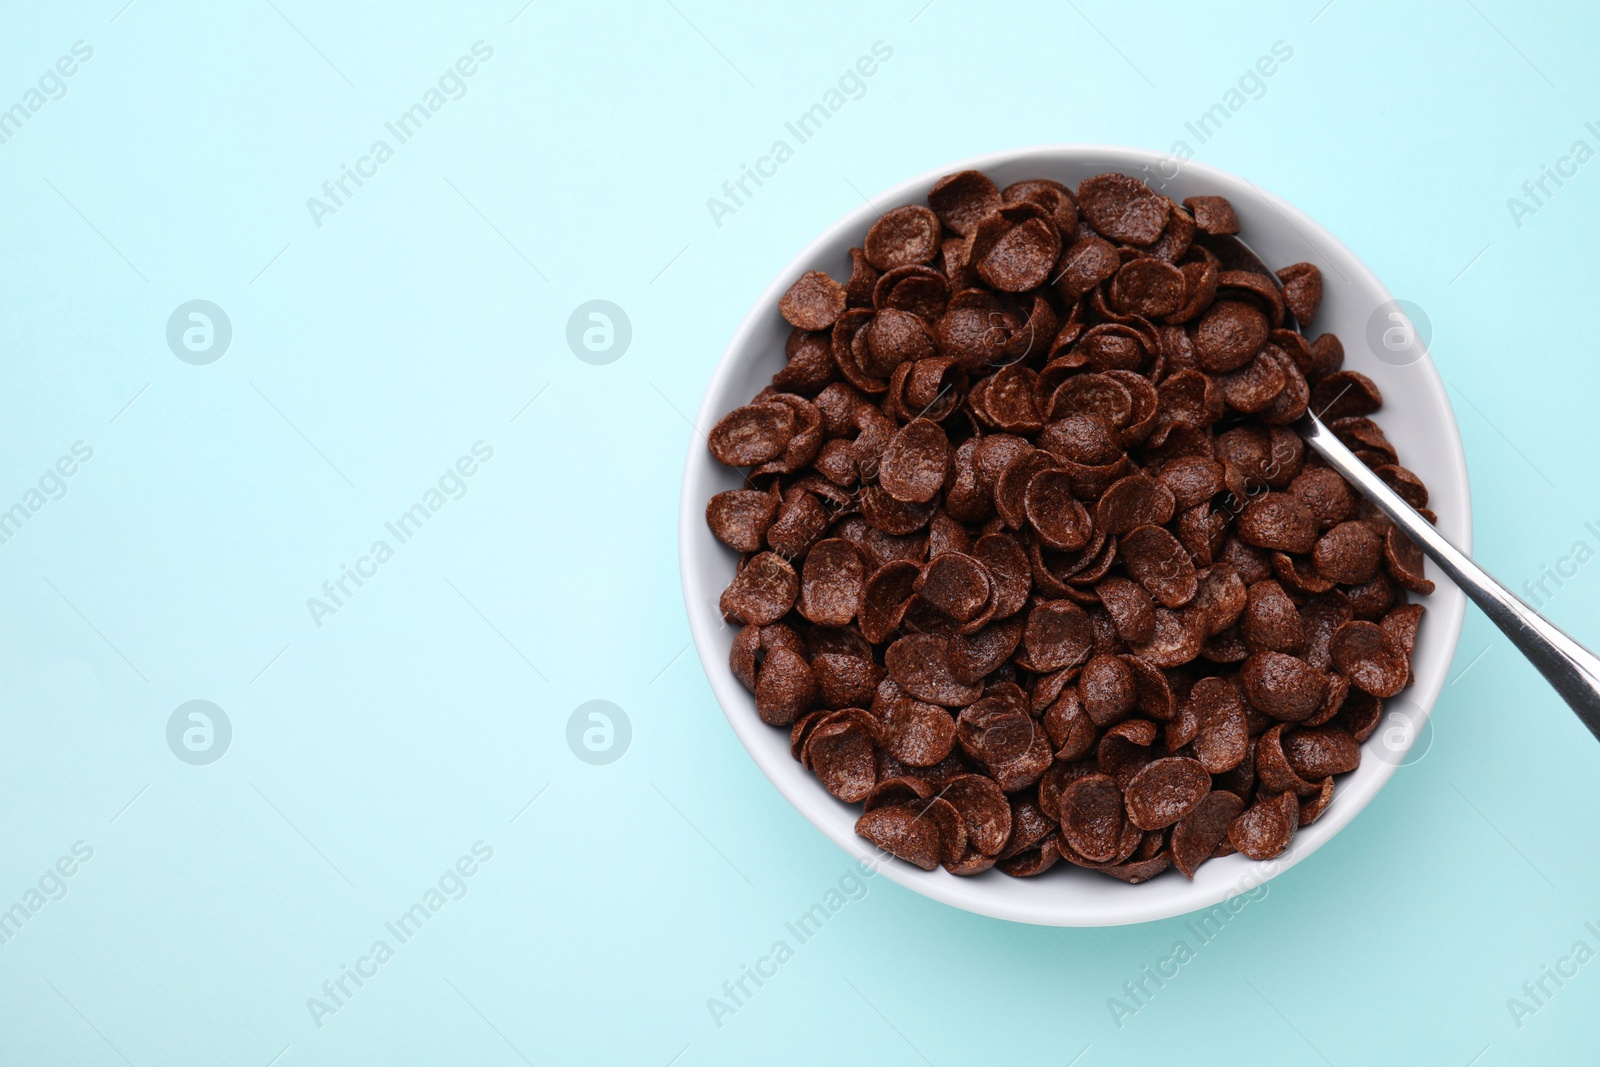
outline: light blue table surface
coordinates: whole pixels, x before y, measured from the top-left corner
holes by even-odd
[[[1575,636],[1600,642],[1600,497],[1595,490],[1595,253],[1600,244],[1600,82],[1593,55],[1600,17],[1590,5],[1342,0],[1232,6],[905,2],[774,7],[668,0],[624,4],[102,0],[6,7],[0,45],[0,507],[0,812],[0,1063],[82,1065],[965,1063],[1534,1063],[1590,1060],[1600,985],[1599,747],[1482,617],[1470,615],[1427,747],[1340,836],[1203,941],[1181,919],[1098,931],[1030,928],[953,911],[880,879],[851,882],[847,858],[779,797],[735,741],[689,644],[676,566],[677,491],[693,413],[721,349],[752,300],[810,237],[874,192],[940,163],[1019,144],[1098,141],[1172,150],[1249,177],[1321,220],[1427,316],[1470,460],[1477,557],[1516,588],[1558,569],[1541,602]],[[581,360],[567,341],[569,317],[591,299],[622,308],[632,339]],[[614,703],[610,764],[577,759],[568,719],[594,699]],[[782,138],[794,153],[729,214],[707,205]],[[804,944],[784,925],[841,887],[842,907]],[[842,87],[838,111],[803,145],[784,126]],[[793,955],[736,1000],[726,991],[782,939]],[[1203,144],[1186,126],[1238,89],[1238,106]],[[1182,939],[1193,956],[1160,986],[1144,978]],[[222,311],[180,323],[169,346],[168,318],[195,299]],[[1240,81],[1274,47],[1290,53],[1270,78]],[[840,79],[876,51],[872,76]]]

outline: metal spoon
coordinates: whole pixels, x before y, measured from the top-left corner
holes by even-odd
[[[1495,624],[1551,684],[1595,737],[1600,740],[1600,658],[1541,616],[1445,538],[1343,444],[1313,412],[1309,411],[1291,426],[1332,467],[1406,533]],[[1281,287],[1277,277],[1246,244],[1234,237],[1207,237],[1204,243],[1231,269],[1242,269],[1264,274]],[[1286,308],[1286,326],[1298,330],[1298,325]]]

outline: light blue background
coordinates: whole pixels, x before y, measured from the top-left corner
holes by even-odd
[[[94,55],[0,150],[0,507],[10,506],[78,439],[95,455],[0,551],[0,909],[17,901],[78,840],[94,855],[0,952],[0,1063],[18,1064],[678,1063],[818,1062],[1112,1064],[1160,1054],[1200,1062],[1491,1064],[1584,1059],[1600,999],[1600,962],[1586,966],[1518,1029],[1505,1002],[1600,921],[1597,746],[1481,616],[1470,615],[1429,750],[1324,850],[1277,879],[1120,1029],[1106,1003],[1186,932],[1182,920],[1088,931],[1029,928],[963,914],[876,879],[719,1029],[705,1004],[847,872],[847,860],[769,787],[728,730],[689,644],[676,573],[676,495],[693,412],[721,350],[749,303],[811,236],[876,191],[945,161],[1020,144],[1079,141],[1194,148],[1197,159],[1247,176],[1314,215],[1427,314],[1471,463],[1478,558],[1516,587],[1599,535],[1593,318],[1600,163],[1590,163],[1518,227],[1505,202],[1600,122],[1593,8],[1489,1],[1250,4],[1213,16],[1191,5],[980,5],[974,0],[762,7],[693,0],[354,4],[97,2],[6,7],[0,39],[0,108],[15,102],[80,39]],[[880,39],[894,56],[747,204],[715,226],[705,203]],[[320,629],[305,606],[478,440],[494,459]],[[479,39],[494,57],[320,229],[305,205]],[[320,1029],[305,1004],[479,840],[494,857]],[[220,362],[191,367],[166,348],[167,316],[196,297],[225,308],[235,336]],[[582,363],[563,339],[572,309],[600,297],[627,309],[634,341],[615,364]],[[221,761],[190,767],[166,747],[168,715],[197,697],[225,708],[235,735]],[[581,763],[564,740],[574,707],[611,699],[632,719],[632,747],[609,767]],[[1294,56],[1203,146],[1184,130],[1279,40]],[[1579,637],[1600,642],[1600,564],[1588,564],[1547,605]]]

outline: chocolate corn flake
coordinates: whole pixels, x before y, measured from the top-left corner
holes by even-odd
[[[707,523],[718,540],[740,552],[753,553],[762,550],[766,533],[777,513],[781,499],[771,493],[753,490],[730,490],[713,496],[707,506]]]
[[[810,621],[820,626],[840,627],[848,624],[855,618],[860,604],[864,582],[864,567],[860,553],[848,540],[832,538],[817,543],[809,552],[803,564],[797,610]]]
[[[932,785],[922,778],[912,775],[904,775],[888,778],[881,778],[863,803],[864,811],[870,811],[876,808],[909,804],[914,801],[927,799],[932,795],[933,789]]]
[[[829,709],[841,709],[866,703],[884,676],[884,669],[871,660],[839,652],[812,653],[811,662],[818,689],[818,700]]]
[[[1226,840],[1229,826],[1244,808],[1244,801],[1235,793],[1222,789],[1215,789],[1210,792],[1173,826],[1170,845],[1173,863],[1184,876],[1192,880],[1199,865],[1214,854],[1218,846]]]
[[[1401,604],[1384,616],[1380,623],[1381,628],[1385,630],[1398,645],[1409,663],[1413,652],[1418,629],[1425,611],[1424,606],[1417,604]]]
[[[1114,536],[1125,534],[1140,526],[1151,525],[1160,526],[1171,519],[1177,507],[1173,493],[1160,482],[1143,473],[1135,473],[1119,480],[1108,487],[1099,498],[1095,513],[1096,528]]]
[[[1250,742],[1244,705],[1238,687],[1229,678],[1211,677],[1198,680],[1191,690],[1187,703],[1193,710],[1196,721],[1196,733],[1192,743],[1194,756],[1210,774],[1221,775],[1240,765],[1247,756]]]
[[[1329,644],[1329,652],[1334,665],[1363,691],[1377,697],[1396,696],[1408,682],[1409,658],[1397,640],[1381,626],[1364,620],[1353,620],[1340,627],[1333,635]]]
[[[1150,594],[1139,584],[1126,578],[1106,577],[1094,589],[1107,610],[1120,637],[1131,646],[1147,642],[1153,638],[1155,626],[1154,604]]]
[[[1284,851],[1298,826],[1299,803],[1295,793],[1288,792],[1262,797],[1229,824],[1228,839],[1236,850],[1252,859],[1265,860],[1274,858]]]
[[[1237,520],[1238,536],[1247,543],[1257,547],[1301,555],[1311,552],[1316,544],[1318,523],[1315,514],[1294,495],[1286,493],[1269,493],[1248,502]]]
[[[952,804],[961,815],[965,825],[968,843],[984,855],[997,857],[1004,850],[1013,831],[1013,808],[992,779],[981,775],[969,774],[952,777],[940,790],[939,795]]]
[[[1227,630],[1234,625],[1248,605],[1248,590],[1235,568],[1225,561],[1217,561],[1197,575],[1196,595],[1190,603],[1204,615],[1208,636],[1214,636]]]
[[[845,285],[847,308],[862,308],[872,306],[872,299],[879,273],[867,260],[862,248],[851,248],[849,252],[851,260],[851,274]]]
[[[1248,587],[1246,608],[1240,621],[1240,634],[1251,651],[1265,650],[1295,654],[1301,653],[1305,645],[1304,625],[1298,609],[1277,580],[1265,579]]]
[[[918,818],[933,823],[940,845],[939,851],[941,862],[947,866],[957,864],[968,851],[966,827],[961,813],[947,800],[940,796],[935,796],[926,800],[908,805]]]
[[[711,452],[720,462],[733,466],[753,466],[781,456],[795,430],[795,416],[793,410],[781,403],[764,402],[749,405],[735,410],[722,418],[709,434],[708,441]]]
[[[992,622],[970,632],[959,632],[950,638],[948,656],[951,673],[959,681],[965,684],[977,684],[1009,661],[1020,644],[1024,629],[1024,622],[1019,616]]]
[[[1110,242],[1091,236],[1077,241],[1066,249],[1054,269],[1053,282],[1061,299],[1075,301],[1118,273],[1121,263],[1116,246]]]
[[[1132,672],[1124,662],[1112,655],[1095,655],[1083,667],[1078,677],[1076,691],[1083,710],[1096,726],[1109,726],[1127,718],[1134,708],[1138,696]]]
[[[1215,303],[1204,313],[1195,331],[1194,342],[1197,360],[1202,370],[1213,373],[1231,371],[1249,362],[1260,350],[1267,339],[1268,319],[1257,306],[1248,302],[1228,300]]]
[[[1383,557],[1388,574],[1398,583],[1411,592],[1426,595],[1433,591],[1434,583],[1424,575],[1424,559],[1421,549],[1396,526],[1390,524],[1385,531],[1383,542]]]
[[[1288,763],[1300,777],[1309,780],[1317,780],[1356,769],[1360,761],[1360,747],[1351,735],[1335,728],[1315,728],[1295,731],[1283,740],[1282,744]]]
[[[1117,868],[1132,862],[1146,839],[1146,833],[1125,819],[1122,828],[1122,835],[1118,842],[1115,855],[1108,861],[1096,861],[1083,856],[1068,843],[1064,833],[1058,833],[1053,839],[1062,858],[1077,866],[1110,874]]]
[[[1089,619],[1080,606],[1070,600],[1057,600],[1039,604],[1028,615],[1023,637],[1024,648],[1036,671],[1047,672],[1078,664],[1087,658],[1093,646],[1093,634]]]
[[[936,184],[928,195],[929,204],[945,227],[956,235],[964,237],[973,232],[984,218],[998,209],[1001,203],[1000,191],[988,177],[980,172],[971,170],[945,176]]]
[[[1083,548],[1091,539],[1094,528],[1089,513],[1082,503],[1073,496],[1073,477],[1070,472],[1051,468],[1033,474],[1024,492],[1024,512],[1035,533],[1050,548],[1062,551],[1073,551]]]
[[[725,615],[740,622],[762,625],[778,621],[793,607],[799,591],[799,582],[792,566],[783,558],[772,552],[762,552],[749,560],[740,570],[721,598],[721,606]]]
[[[1070,188],[1056,181],[1035,179],[1013,183],[1001,191],[1001,198],[1007,205],[1026,201],[1043,207],[1060,233],[1064,235],[1077,232],[1078,214],[1076,198]]]
[[[920,569],[908,560],[892,560],[874,570],[864,585],[859,613],[860,633],[871,644],[882,644],[898,629],[914,592],[914,585]]]
[[[1175,611],[1158,606],[1154,611],[1155,619],[1154,633],[1150,641],[1132,646],[1135,653],[1158,667],[1176,668],[1194,661],[1205,642],[1208,617],[1204,610],[1190,605]]]
[[[822,272],[809,271],[795,282],[780,301],[780,311],[784,318],[797,328],[804,330],[821,330],[830,328],[846,308],[846,292],[844,287]]]
[[[1157,830],[1172,825],[1195,808],[1211,790],[1211,776],[1195,759],[1175,756],[1155,760],[1143,766],[1128,783],[1125,797],[1129,821],[1145,830]]]
[[[909,767],[922,768],[938,765],[949,756],[956,739],[955,721],[943,707],[918,700],[886,678],[879,686],[871,711],[878,723],[877,738],[882,748]]]
[[[796,327],[786,344],[785,351],[787,362],[785,368],[774,375],[773,384],[778,389],[807,396],[814,396],[832,380],[834,372],[830,333],[826,330],[808,331]]]
[[[866,799],[876,781],[873,741],[870,731],[859,722],[848,720],[822,724],[813,729],[804,744],[803,758],[830,793],[842,800],[852,803]]]
[[[789,489],[778,508],[776,515],[766,532],[767,546],[785,559],[791,560],[800,556],[824,533],[829,523],[829,512],[817,496],[797,484]]]
[[[864,813],[856,823],[856,832],[886,852],[926,870],[932,870],[939,866],[940,846],[937,827],[931,820],[921,819],[908,804],[877,808]]]
[[[1096,747],[1095,760],[1099,771],[1112,777],[1118,787],[1125,790],[1131,780],[1152,758],[1151,748],[1159,733],[1157,725],[1145,719],[1126,719],[1106,729]]]
[[[940,221],[933,211],[917,205],[908,205],[887,211],[869,230],[863,244],[866,260],[877,270],[886,271],[896,267],[929,263],[940,250]]]
[[[1032,877],[1080,868],[1136,884],[1237,851],[1255,860],[1283,854],[1297,828],[1322,816],[1383,718],[1383,702],[1408,686],[1428,580],[1422,551],[1308,449],[1288,425],[1309,408],[1412,507],[1426,508],[1428,493],[1373,418],[1383,398],[1370,378],[1346,368],[1338,337],[1304,333],[1318,314],[1324,279],[1311,262],[1263,275],[1213,239],[1241,230],[1225,197],[1195,196],[1178,205],[1123,174],[1096,175],[1074,188],[1040,178],[1004,187],[973,170],[942,178],[923,203],[893,207],[850,250],[847,276],[805,271],[778,302],[789,329],[773,384],[719,419],[707,439],[714,458],[744,471],[744,483],[707,501],[707,527],[727,549],[731,578],[720,607],[736,630],[728,662],[765,723],[788,730],[791,752],[835,798],[866,806],[856,831],[905,862],[954,875]]]
[[[1299,805],[1298,826],[1303,827],[1309,825],[1321,816],[1331,803],[1334,795],[1334,779],[1330,776],[1321,780],[1318,784],[1318,791],[1311,796],[1302,798]]]
[[[1333,527],[1319,539],[1313,550],[1313,562],[1318,573],[1330,581],[1341,584],[1358,585],[1373,579],[1383,558],[1383,539],[1368,524],[1358,521],[1346,521]]]
[[[1218,375],[1224,400],[1231,409],[1248,414],[1260,413],[1269,409],[1290,383],[1288,358],[1281,350],[1269,343],[1263,347],[1246,363],[1234,370]]]
[[[1213,235],[1228,235],[1237,234],[1240,230],[1240,223],[1230,203],[1226,198],[1218,196],[1199,196],[1185,199],[1181,204],[1192,213],[1196,226],[1203,232]]]
[[[976,259],[977,273],[983,281],[1001,292],[1022,294],[1046,282],[1061,250],[1061,238],[1058,230],[1047,219],[1029,218],[997,235],[981,257]],[[974,254],[980,246],[975,238]],[[981,223],[978,234],[984,233]]]
[[[1130,671],[1134,681],[1136,696],[1136,708],[1142,715],[1158,723],[1168,722],[1175,716],[1177,704],[1176,696],[1166,673],[1151,662],[1139,656],[1131,654],[1123,654],[1118,657]]]
[[[1198,582],[1193,559],[1177,537],[1160,525],[1146,524],[1134,528],[1124,535],[1119,542],[1120,554],[1129,575],[1147,590],[1156,602],[1167,608],[1177,608],[1190,602],[1196,594]]]
[[[1219,294],[1226,299],[1243,299],[1248,303],[1253,303],[1266,314],[1270,329],[1277,330],[1283,327],[1287,308],[1281,288],[1281,280],[1249,269],[1225,269],[1219,273],[1218,280]]]
[[[883,489],[899,502],[926,503],[938,495],[948,476],[950,468],[950,448],[945,431],[938,425],[925,419],[916,419],[898,430],[888,443],[878,463],[878,480]]]
[[[1305,370],[1308,379],[1320,379],[1342,368],[1344,356],[1342,342],[1333,334],[1322,334],[1310,342],[1310,349],[1312,361],[1311,366]]]
[[[959,623],[967,623],[980,616],[993,599],[993,586],[987,569],[973,557],[957,552],[945,552],[934,557],[921,571],[913,588],[927,603]]]
[[[884,652],[884,663],[889,677],[911,694],[925,701],[947,707],[961,707],[972,703],[982,696],[981,688],[958,681],[951,672],[949,664],[949,637],[931,633],[918,633],[902,637],[892,643]]]
[[[1125,803],[1121,791],[1110,777],[1102,774],[1093,774],[1073,781],[1062,790],[1059,802],[1062,833],[1066,841],[1077,854],[1091,861],[1107,862],[1118,855],[1125,828]]]
[[[1170,202],[1137,180],[1120,174],[1106,174],[1083,180],[1077,191],[1078,206],[1090,225],[1103,236],[1111,240],[1137,246],[1148,246],[1159,238],[1167,222],[1170,211]]]
[[[1370,378],[1360,372],[1341,370],[1323,377],[1312,390],[1311,403],[1319,418],[1333,420],[1349,417],[1370,415],[1381,407],[1382,398],[1377,386]]]
[[[996,866],[1006,874],[1015,877],[1031,877],[1040,874],[1054,866],[1062,857],[1059,844],[1059,835],[1053,835],[1043,840],[1038,847],[1023,851],[1008,859],[999,862]]]
[[[1158,259],[1136,258],[1124,264],[1113,278],[1110,289],[1110,297],[1113,307],[1124,313],[1153,318],[1169,315],[1177,311],[1183,304],[1185,292],[1185,279],[1182,272],[1170,263]]]
[[[1296,476],[1287,490],[1310,509],[1322,527],[1327,528],[1354,519],[1357,513],[1357,500],[1354,492],[1344,479],[1328,467],[1308,469]]]
[[[1173,864],[1170,852],[1163,851],[1148,858],[1135,860],[1100,868],[1103,873],[1132,885],[1140,884],[1161,873]]]
[[[1282,268],[1277,273],[1283,287],[1283,295],[1286,305],[1300,328],[1308,330],[1321,303],[1323,291],[1323,282],[1320,269],[1313,263],[1303,262]]]
[[[1259,737],[1256,743],[1257,774],[1261,789],[1270,792],[1293,792],[1300,796],[1308,796],[1316,793],[1319,787],[1314,783],[1305,781],[1291,765],[1283,747],[1283,735],[1287,725],[1280,723],[1271,727]]]
[[[1327,692],[1328,677],[1325,672],[1294,656],[1272,651],[1252,653],[1241,666],[1240,677],[1245,695],[1251,707],[1274,719],[1296,722],[1309,718],[1321,707]]]

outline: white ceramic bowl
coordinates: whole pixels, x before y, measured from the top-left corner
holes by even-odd
[[[1101,926],[1149,921],[1206,908],[1262,882],[1313,852],[1343,828],[1368,803],[1396,770],[1444,684],[1462,625],[1466,598],[1429,564],[1438,591],[1423,600],[1428,608],[1414,652],[1415,683],[1402,694],[1413,721],[1387,720],[1365,745],[1360,769],[1341,778],[1332,805],[1316,823],[1299,831],[1290,850],[1272,862],[1257,863],[1237,854],[1203,864],[1192,883],[1173,871],[1133,887],[1064,862],[1035,879],[1016,879],[993,870],[976,877],[956,877],[940,869],[927,872],[895,859],[880,860],[876,849],[853,832],[860,808],[835,799],[790,755],[787,730],[766,726],[757,716],[752,695],[729,673],[728,654],[735,630],[719,617],[718,598],[733,574],[737,555],[714,539],[704,522],[705,504],[714,493],[740,485],[740,475],[712,460],[701,439],[689,448],[680,507],[680,574],[693,638],[713,690],[736,734],[779,791],[840,847],[918,893],[960,908],[1008,920],[1058,926]],[[1008,151],[949,164],[876,195],[871,201],[883,209],[924,200],[940,176],[969,168],[984,171],[1000,186],[1028,178],[1052,178],[1073,187],[1093,174],[1114,170],[1143,178],[1171,199],[1216,193],[1228,197],[1242,222],[1242,236],[1272,268],[1309,260],[1322,268],[1326,290],[1314,332],[1333,332],[1344,342],[1347,366],[1375,379],[1386,401],[1378,419],[1406,465],[1427,483],[1441,533],[1470,551],[1470,500],[1464,456],[1445,388],[1428,358],[1401,367],[1378,359],[1367,343],[1368,319],[1391,296],[1369,269],[1325,229],[1284,201],[1229,173],[1135,149],[1101,146],[1051,146]],[[804,271],[817,268],[842,281],[850,275],[848,248],[859,245],[877,213],[865,203],[831,226],[780,272],[740,325],[712,376],[697,419],[703,432],[759,391],[785,362],[784,343],[790,329],[778,312],[779,298]]]

